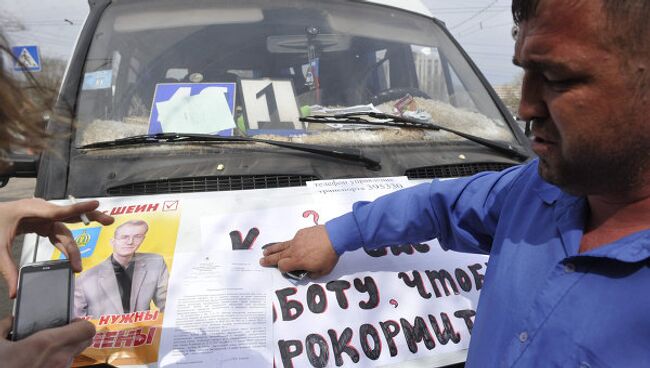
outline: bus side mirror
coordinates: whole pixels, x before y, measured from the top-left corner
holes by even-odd
[[[6,186],[11,178],[15,177],[20,178],[36,178],[37,174],[38,161],[39,157],[38,155],[19,153],[13,153],[9,155],[9,164],[7,168],[0,173],[0,188]]]

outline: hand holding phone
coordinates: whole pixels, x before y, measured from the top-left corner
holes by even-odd
[[[104,225],[109,225],[114,221],[113,217],[96,210],[99,205],[99,201],[88,201],[66,206],[61,206],[50,203],[42,199],[34,198],[8,202],[0,202],[0,240],[0,268],[8,286],[10,298],[14,298],[16,294],[17,277],[18,273],[11,255],[12,242],[17,235],[29,233],[35,233],[41,236],[48,237],[54,246],[64,253],[71,262],[73,270],[77,272],[81,272],[81,259],[78,248],[70,231],[63,223],[81,222],[80,215],[85,213],[90,221],[96,221]]]
[[[17,342],[10,341],[5,339],[12,327],[12,318],[8,317],[0,320],[0,361],[3,368],[41,367],[56,368],[70,367],[74,357],[91,345],[95,332],[95,328],[93,324],[87,321],[77,320],[66,326],[43,330]]]
[[[72,318],[74,285],[74,275],[69,260],[57,260],[27,264],[20,268],[17,297],[14,304],[14,320],[12,334],[12,341],[20,340],[44,329],[63,326],[69,324]]]

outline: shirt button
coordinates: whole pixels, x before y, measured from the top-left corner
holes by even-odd
[[[528,333],[526,331],[519,333],[519,341],[523,343],[527,341],[528,337]]]
[[[572,263],[566,263],[564,266],[564,270],[566,273],[570,273],[574,272],[576,268],[574,264]]]
[[[591,368],[590,364],[586,362],[582,362],[579,364],[579,368]]]

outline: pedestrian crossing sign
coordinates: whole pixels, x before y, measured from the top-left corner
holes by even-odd
[[[28,46],[18,46],[12,47],[12,53],[14,56],[14,71],[28,71],[33,72],[41,70],[41,61],[38,46],[34,45]]]

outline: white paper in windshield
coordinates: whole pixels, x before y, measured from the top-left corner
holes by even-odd
[[[209,134],[234,128],[233,109],[234,84],[218,84],[161,84],[157,86],[154,98],[154,108],[151,115],[149,133],[153,134],[161,132],[175,132],[205,134]]]

